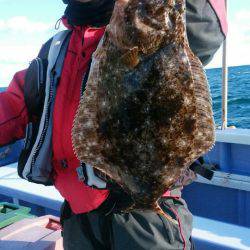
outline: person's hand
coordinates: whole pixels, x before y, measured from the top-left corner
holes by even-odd
[[[108,188],[110,192],[111,200],[113,201],[114,205],[112,212],[114,213],[118,213],[123,212],[127,209],[131,207],[134,203],[134,202],[130,194],[124,191],[124,190],[121,186],[117,184],[112,180],[108,182]]]
[[[77,170],[79,180],[83,181],[86,185],[95,189],[104,190],[109,190],[109,196],[105,205],[105,210],[112,210],[112,212],[116,212],[117,213],[125,210],[130,207],[133,203],[133,201],[132,197],[128,193],[124,191],[122,187],[119,185],[113,180],[101,172],[91,166],[87,164],[81,163],[80,167]]]

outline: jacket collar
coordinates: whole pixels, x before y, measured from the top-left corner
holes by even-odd
[[[84,28],[84,30],[88,28],[90,28],[96,30],[100,29],[104,29],[106,27],[92,27],[87,25],[85,26],[74,26],[68,23],[68,21],[66,17],[64,16],[63,15],[61,19],[63,24],[67,29],[72,30],[77,30],[82,31]]]

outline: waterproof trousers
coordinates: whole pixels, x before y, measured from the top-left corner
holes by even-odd
[[[167,197],[161,199],[159,203],[165,213],[171,216],[174,220],[170,221],[163,216],[151,211],[135,211],[128,213],[121,213],[114,210],[108,198],[97,210],[82,214],[73,214],[67,202],[64,202],[61,211],[61,220],[63,227],[63,242],[65,250],[173,250],[186,249],[184,250],[194,249],[191,239],[192,223],[192,215],[187,208],[185,201],[180,198],[171,198]]]

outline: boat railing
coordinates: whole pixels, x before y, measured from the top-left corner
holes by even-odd
[[[222,118],[221,125],[221,129],[226,129],[227,127],[228,106],[228,74],[227,55],[227,38],[226,38],[223,43],[222,54],[222,115],[221,120]],[[227,0],[225,0],[226,10],[226,12],[228,7]]]

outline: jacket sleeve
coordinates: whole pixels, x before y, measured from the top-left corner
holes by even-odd
[[[24,99],[24,81],[26,69],[15,74],[13,79],[5,92],[0,93],[0,147],[13,142],[19,139],[24,138],[25,134],[25,129],[29,119],[27,110]]]
[[[221,45],[225,38],[227,33],[227,20],[225,4],[225,0],[187,0],[186,5],[186,12],[187,34],[188,38],[190,47],[192,50],[199,58],[203,64],[203,65],[207,65],[212,59],[214,55]]]

